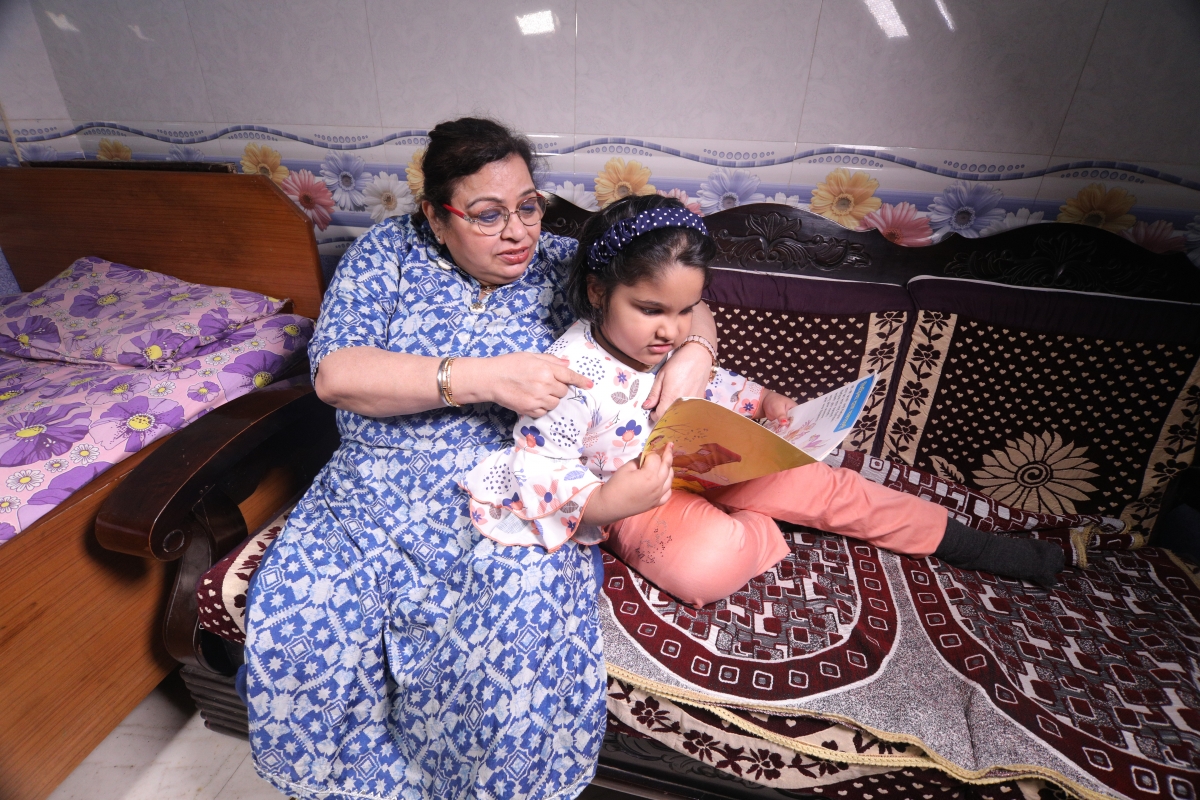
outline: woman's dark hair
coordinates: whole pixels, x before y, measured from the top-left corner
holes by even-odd
[[[422,166],[424,181],[421,196],[417,197],[418,210],[414,216],[418,221],[424,218],[420,208],[420,200],[429,200],[437,217],[445,221],[449,215],[442,204],[449,204],[459,181],[479,171],[488,164],[500,161],[515,153],[524,161],[532,176],[535,170],[535,156],[529,140],[493,120],[480,118],[466,117],[455,120],[442,122],[429,132],[429,144],[423,156]]]
[[[690,228],[660,228],[638,235],[605,265],[595,270],[588,262],[588,250],[611,227],[622,220],[634,217],[644,211],[662,208],[684,208],[677,199],[656,195],[630,197],[614,203],[589,218],[581,231],[578,251],[570,264],[566,289],[568,301],[577,318],[597,323],[602,321],[603,308],[617,285],[632,285],[657,276],[670,264],[677,263],[704,270],[706,287],[710,277],[708,266],[716,254],[716,246],[710,237]],[[598,284],[603,298],[600,309],[592,306],[588,295],[589,275]]]

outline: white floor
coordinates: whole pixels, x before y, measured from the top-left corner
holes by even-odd
[[[51,800],[283,800],[287,797],[256,776],[251,762],[248,741],[216,733],[207,729],[176,677],[172,676],[146,698],[87,758],[51,795]]]

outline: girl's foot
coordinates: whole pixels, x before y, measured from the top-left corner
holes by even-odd
[[[943,540],[933,555],[951,565],[961,569],[986,571],[1004,577],[1031,581],[1046,589],[1057,584],[1056,574],[1065,567],[1065,554],[1062,548],[1052,542],[985,533],[969,527],[949,517]]]

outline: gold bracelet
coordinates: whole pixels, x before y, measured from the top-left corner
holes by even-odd
[[[694,342],[703,346],[709,353],[711,358],[710,381],[715,379],[717,371],[720,365],[716,350],[713,344],[701,335],[692,334],[685,338],[683,344]]]
[[[437,382],[440,396],[445,406],[450,407],[461,407],[454,400],[450,382],[452,365],[457,356],[446,356],[440,363],[437,375]]]

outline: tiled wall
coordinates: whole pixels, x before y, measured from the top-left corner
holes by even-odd
[[[385,209],[390,192],[406,204],[406,168],[436,121],[475,112],[493,115],[532,135],[547,159],[543,181],[582,204],[602,202],[624,182],[635,190],[682,191],[705,212],[732,203],[766,199],[802,205],[851,225],[891,223],[893,235],[916,244],[956,225],[969,235],[1031,219],[1100,222],[1155,249],[1187,249],[1200,265],[1200,9],[1195,0],[1009,0],[1003,3],[933,0],[440,0],[0,0],[0,99],[24,157],[232,160],[248,169],[265,168],[292,194],[306,194],[324,252],[334,254]],[[5,136],[0,155],[16,162]]]

